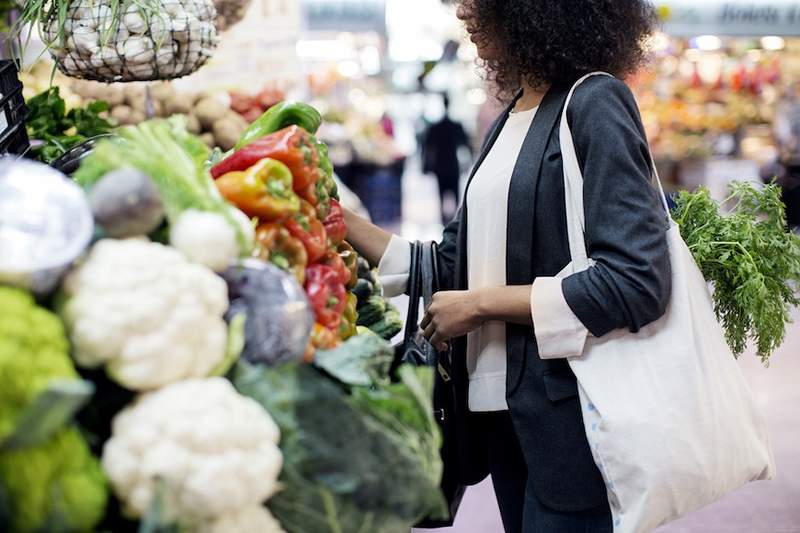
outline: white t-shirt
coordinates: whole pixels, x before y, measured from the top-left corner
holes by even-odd
[[[538,109],[510,114],[496,141],[475,174],[469,188],[466,199],[468,211],[467,232],[468,289],[506,286],[506,272],[508,197],[513,171],[526,136]],[[469,374],[469,409],[473,412],[491,412],[507,410],[506,391],[507,357],[506,326],[503,322],[488,322],[468,335],[467,348],[467,366]],[[562,358],[565,346],[582,345],[589,332],[568,306],[561,287],[561,279],[554,277],[544,277],[535,279],[531,292],[531,312],[541,359]],[[391,241],[379,265],[379,275],[387,297],[402,294],[406,289],[410,264],[410,247],[408,241],[395,236]],[[569,353],[570,357],[581,353]]]
[[[537,111],[536,109],[510,114],[496,141],[474,176],[466,196],[468,217],[467,226],[468,289],[506,286],[506,259],[508,196],[512,175],[523,143]],[[506,325],[502,322],[489,322],[468,335],[467,350],[467,366],[470,377],[469,392],[469,409],[474,412],[507,411],[506,387],[507,352],[506,347]]]

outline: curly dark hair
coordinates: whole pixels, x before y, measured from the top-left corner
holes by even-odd
[[[572,83],[582,76],[594,71],[605,71],[622,78],[636,71],[647,59],[646,40],[656,28],[657,20],[655,9],[649,0],[461,0],[478,26],[479,39],[491,40],[498,50],[498,58],[484,63],[488,80],[498,87],[498,97],[506,101],[512,98],[524,83],[536,88],[543,88],[553,84]]]

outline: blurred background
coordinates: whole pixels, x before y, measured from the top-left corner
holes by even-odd
[[[232,14],[217,51],[208,65],[189,77],[149,87],[153,102],[145,109],[142,86],[127,83],[125,87],[70,79],[56,73],[35,42],[26,49],[26,67],[20,74],[26,99],[46,90],[53,79],[69,107],[80,107],[100,98],[111,103],[110,116],[121,123],[133,123],[149,114],[196,113],[168,101],[210,97],[244,119],[252,120],[273,104],[287,97],[307,101],[322,111],[325,121],[319,135],[329,145],[338,176],[375,222],[410,239],[436,239],[455,210],[466,173],[487,129],[501,108],[481,78],[474,49],[454,15],[455,6],[439,0],[246,0],[227,3]],[[800,225],[800,2],[785,0],[658,0],[663,29],[651,42],[651,66],[628,81],[635,92],[662,179],[670,190],[706,185],[718,199],[723,197],[730,180],[761,182],[776,177],[783,188],[791,225]],[[796,385],[799,369],[800,333],[796,326],[788,334],[789,341],[767,371],[750,355],[743,364],[771,423],[781,477],[775,482],[755,485],[664,531],[708,533],[741,532],[759,533],[800,532],[800,461],[798,452],[800,387]],[[490,484],[486,483],[469,492],[454,532],[477,533],[500,531],[499,519]],[[226,149],[225,135],[205,125],[214,121],[199,115],[197,129],[210,144]],[[0,116],[0,131],[8,125],[8,117]],[[448,165],[436,164],[447,157]]]

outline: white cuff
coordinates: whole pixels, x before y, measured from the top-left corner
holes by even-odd
[[[407,289],[411,260],[411,246],[409,242],[397,236],[392,236],[391,240],[378,266],[378,274],[379,280],[383,286],[385,297],[393,297],[401,295],[405,293]]]
[[[589,333],[588,330],[573,312],[566,301],[562,289],[562,279],[554,277],[541,277],[534,281],[531,292],[531,310],[534,326],[534,330],[540,358],[544,360],[551,359],[571,358],[581,356]]]

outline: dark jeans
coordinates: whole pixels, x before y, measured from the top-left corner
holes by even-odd
[[[508,412],[480,414],[488,442],[490,471],[504,526],[506,533],[611,533],[613,529],[611,513],[608,506],[580,512],[561,512],[546,507],[540,503],[533,488],[528,482],[527,468]]]
[[[438,173],[436,174],[438,183],[441,203],[441,212],[443,225],[447,225],[453,218],[456,212],[446,213],[444,207],[446,198],[449,192],[453,195],[456,207],[458,206],[459,200],[459,185],[460,175],[457,169],[452,172]]]

